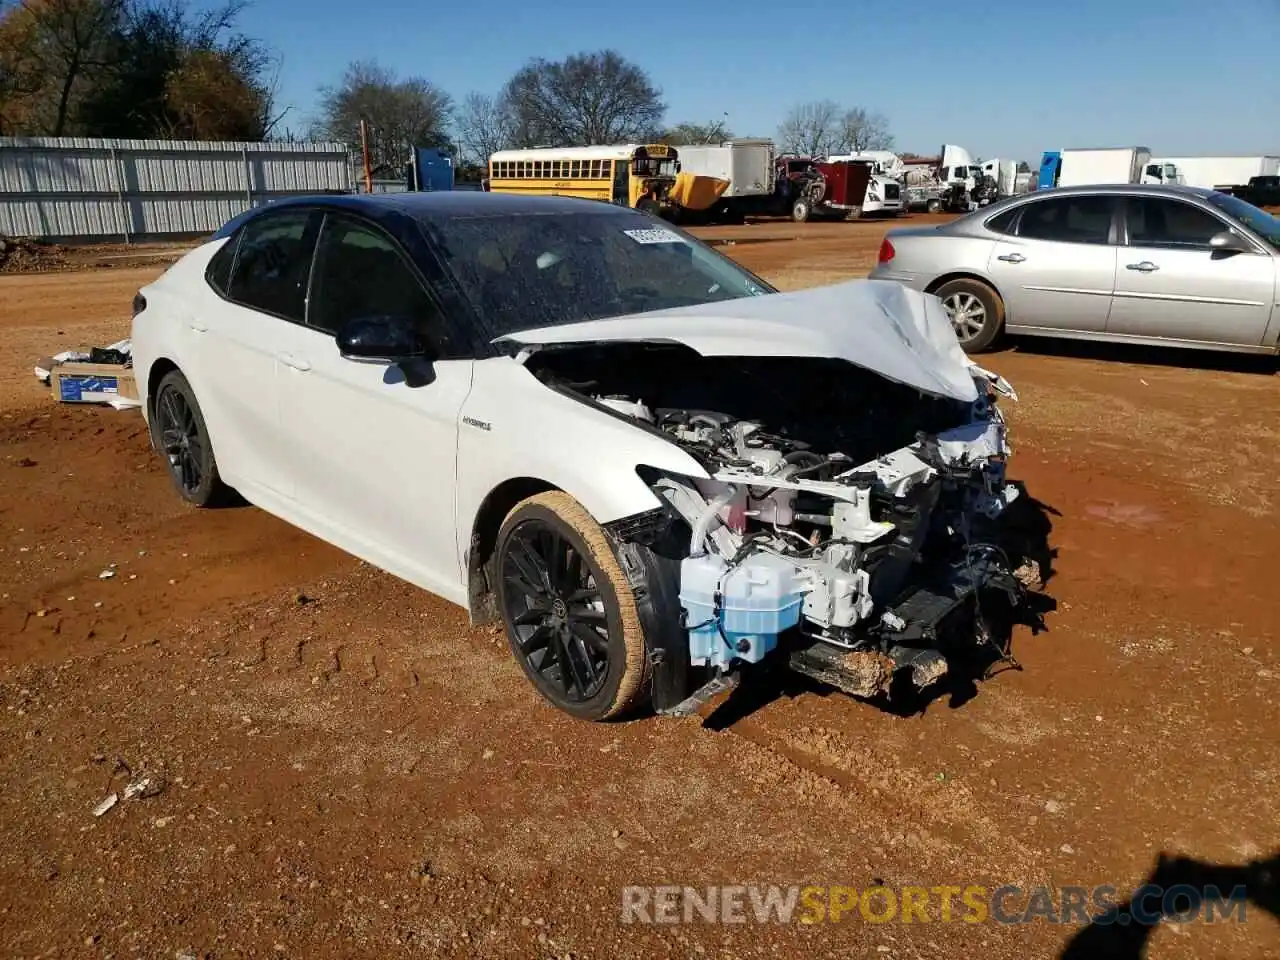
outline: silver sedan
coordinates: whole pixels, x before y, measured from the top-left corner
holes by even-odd
[[[1210,190],[1176,186],[1102,185],[1046,190],[1005,200],[940,226],[890,230],[870,278],[896,281],[941,297],[965,350],[972,353],[989,349],[1003,332],[1263,353],[1280,352],[1280,220],[1233,196]]]

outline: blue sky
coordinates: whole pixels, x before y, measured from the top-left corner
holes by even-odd
[[[728,125],[738,135],[773,136],[789,105],[824,98],[885,113],[900,149],[931,154],[944,142],[960,144],[976,155],[1036,160],[1044,149],[1142,144],[1158,155],[1280,153],[1280,0],[1083,0],[1049,3],[817,0],[796,5],[743,0],[731,3],[626,4],[576,0],[487,0],[483,2],[398,4],[344,0],[256,0],[241,18],[241,29],[268,42],[282,57],[280,100],[293,108],[284,125],[298,131],[315,109],[317,87],[338,78],[350,59],[372,58],[402,74],[420,74],[460,98],[470,91],[493,92],[531,55],[557,59],[579,51],[613,47],[648,70],[662,90],[670,122],[715,120],[728,113]]]

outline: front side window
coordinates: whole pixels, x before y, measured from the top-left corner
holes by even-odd
[[[1172,248],[1209,249],[1210,238],[1228,228],[1225,223],[1206,211],[1182,201],[1158,197],[1130,197],[1125,204],[1129,243],[1134,246]]]
[[[242,305],[300,323],[304,319],[306,290],[314,243],[315,229],[321,214],[299,210],[263,215],[250,220],[244,227],[227,292],[228,298]]]
[[[1210,204],[1246,226],[1260,236],[1273,248],[1280,250],[1280,220],[1259,208],[1232,195],[1215,191],[1206,198]]]
[[[1086,244],[1108,244],[1113,208],[1112,197],[1081,195],[1062,197],[1048,198],[1031,203],[1024,208],[1017,233],[1020,237],[1050,241]]]
[[[772,288],[731,261],[679,231],[635,211],[618,211],[605,207],[606,212],[451,218],[437,227],[429,223],[424,227],[443,258],[444,265],[484,326],[485,339],[522,330],[727,300],[775,292]]]
[[[394,317],[414,319],[435,336],[439,337],[438,313],[433,302],[395,244],[377,228],[346,217],[330,215],[325,221],[317,248],[307,316],[307,324],[332,335],[348,321],[361,318]]]

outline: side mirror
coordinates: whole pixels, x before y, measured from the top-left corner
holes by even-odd
[[[434,361],[438,356],[436,349],[423,332],[417,322],[407,317],[384,316],[354,318],[346,323],[337,331],[335,338],[341,355],[346,359],[361,362],[389,364],[415,359]]]
[[[1224,252],[1245,253],[1250,252],[1251,248],[1245,239],[1231,230],[1224,230],[1210,237],[1209,246],[1215,252]]]

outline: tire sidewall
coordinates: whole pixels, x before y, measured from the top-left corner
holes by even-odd
[[[978,353],[990,348],[1000,335],[1004,322],[1003,302],[995,290],[983,283],[962,279],[946,283],[936,291],[936,295],[943,300],[952,294],[962,292],[971,294],[979,299],[983,304],[985,315],[983,327],[977,335],[968,341],[958,339],[962,348],[968,353]]]
[[[207,426],[191,385],[180,371],[174,370],[164,376],[157,387],[152,430],[154,444],[164,461],[171,483],[183,499],[198,506],[205,506],[212,500],[218,483],[215,458]],[[160,424],[161,399],[168,390],[180,394],[188,404],[203,442],[203,457],[201,465],[201,482],[195,491],[187,491],[182,485],[163,448]]]
[[[792,217],[795,222],[806,222],[809,218],[811,211],[807,200],[798,200],[793,204],[792,213]]]
[[[566,522],[552,509],[542,504],[532,503],[517,508],[504,522],[498,534],[494,566],[498,607],[509,647],[518,664],[540,695],[554,706],[577,718],[591,720],[604,719],[612,714],[627,667],[627,655],[620,601],[613,581],[604,571],[592,550],[572,524]],[[589,699],[578,702],[563,699],[554,685],[533,669],[520,649],[518,636],[508,616],[506,586],[502,571],[509,542],[520,525],[535,519],[555,528],[569,543],[587,565],[600,591],[604,601],[608,631],[609,673],[601,689]]]

